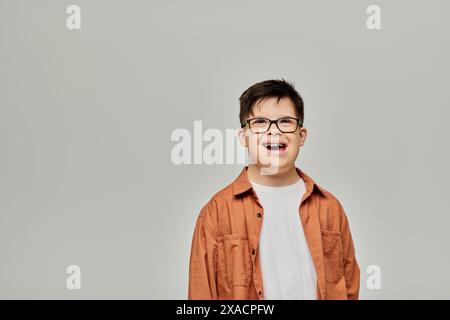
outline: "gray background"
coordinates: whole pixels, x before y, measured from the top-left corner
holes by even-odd
[[[252,83],[281,76],[293,82],[305,100],[305,124],[310,133],[297,165],[341,200],[349,218],[361,269],[361,299],[450,298],[449,217],[449,98],[450,62],[448,1],[219,1],[41,1],[0,0],[0,298],[93,298],[183,299],[187,297],[188,260],[193,228],[200,209],[213,194],[234,179],[242,165],[174,165],[171,161],[171,134],[176,127],[193,131],[193,120],[203,120],[203,128],[238,128],[238,96]],[[366,7],[372,3],[381,6],[382,31],[369,31],[366,27]],[[365,268],[374,264],[382,269],[382,290],[367,290]],[[82,290],[66,289],[66,266],[73,264],[81,266]],[[66,7],[71,4],[80,5],[82,30],[66,29]]]

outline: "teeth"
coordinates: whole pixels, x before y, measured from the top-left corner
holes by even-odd
[[[279,143],[281,144],[272,143],[274,144],[265,144],[265,147],[269,149],[278,149],[283,147],[286,145]]]

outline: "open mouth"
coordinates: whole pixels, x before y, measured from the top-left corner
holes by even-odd
[[[263,145],[267,150],[274,151],[284,151],[286,149],[287,145],[283,143],[264,143]]]

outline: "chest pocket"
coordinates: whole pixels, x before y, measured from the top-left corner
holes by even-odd
[[[336,283],[344,275],[343,264],[343,254],[341,238],[341,232],[335,231],[322,230],[322,240],[324,257],[325,273],[325,278],[326,282]]]
[[[242,286],[247,287],[250,285],[252,277],[252,267],[250,247],[248,236],[241,236],[238,234],[231,234],[229,235],[225,235],[218,238],[218,280],[223,282],[229,287]]]

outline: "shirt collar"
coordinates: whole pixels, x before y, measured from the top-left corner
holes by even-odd
[[[238,195],[244,193],[249,190],[252,189],[252,185],[248,177],[247,172],[248,166],[245,166],[242,170],[238,177],[237,177],[233,183],[233,191],[234,195]],[[306,193],[311,193],[315,190],[322,192],[322,188],[317,185],[312,178],[311,178],[302,170],[296,167],[297,172],[304,182],[306,189]]]

